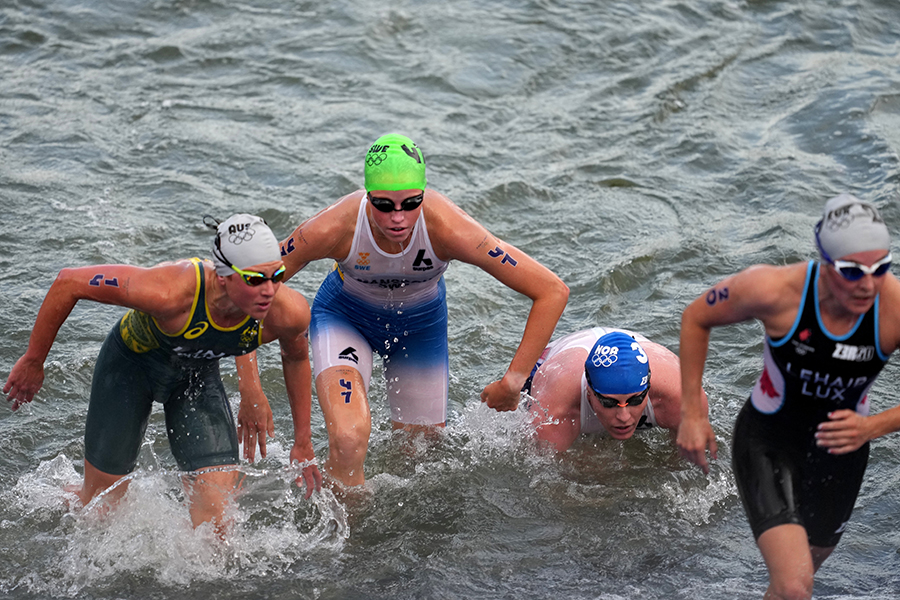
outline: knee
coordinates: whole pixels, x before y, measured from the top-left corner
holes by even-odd
[[[364,460],[367,449],[370,431],[370,425],[345,426],[339,425],[332,428],[329,432],[329,451],[331,455],[343,461],[356,462]]]
[[[812,573],[804,573],[787,580],[778,582],[772,581],[766,594],[763,600],[809,600],[812,598],[813,584],[813,577]]]

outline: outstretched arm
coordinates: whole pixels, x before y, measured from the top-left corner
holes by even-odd
[[[439,255],[447,260],[456,259],[478,266],[508,287],[530,298],[532,304],[519,345],[503,377],[485,387],[481,395],[482,402],[499,411],[514,410],[518,407],[520,390],[540,355],[546,346],[567,303],[569,290],[559,277],[522,251],[494,236],[457,206],[436,192],[429,191],[429,211],[435,211],[429,223],[429,232],[437,232],[432,241]]]
[[[192,286],[195,279],[191,272],[193,265],[182,262],[148,269],[123,265],[105,265],[63,269],[50,287],[38,313],[25,354],[16,362],[3,389],[14,410],[33,399],[43,382],[43,366],[59,330],[78,301],[82,299],[134,308],[162,318],[176,318],[179,313],[184,311],[182,295],[178,293],[185,286]]]
[[[489,258],[485,270],[512,289],[530,298],[532,303],[520,343],[506,372],[501,379],[486,386],[481,395],[482,401],[495,410],[515,410],[518,405],[521,388],[551,337],[558,321],[564,310],[568,299],[569,289],[559,278],[548,269],[514,247],[497,239],[493,249],[483,253]],[[512,268],[502,262],[510,257],[517,262]]]
[[[701,297],[686,308],[682,316],[680,344],[681,398],[681,419],[678,428],[677,442],[681,455],[701,467],[704,473],[710,472],[706,456],[707,447],[713,460],[717,457],[717,443],[708,416],[708,406],[703,402],[702,377],[709,344],[710,327],[703,318],[704,307],[700,304],[706,301]]]
[[[681,422],[678,429],[677,443],[682,455],[708,473],[709,465],[705,455],[708,448],[711,458],[716,459],[717,445],[714,432],[709,421],[708,408],[701,385],[709,344],[710,332],[713,327],[744,321],[753,318],[761,320],[768,334],[777,337],[786,333],[795,318],[805,279],[806,263],[800,263],[783,267],[757,265],[725,279],[689,305],[683,312],[679,351],[681,378]]]

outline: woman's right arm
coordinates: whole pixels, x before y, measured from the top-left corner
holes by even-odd
[[[174,292],[183,285],[179,281],[187,282],[186,272],[193,287],[194,275],[186,270],[194,268],[190,263],[182,262],[148,269],[124,265],[104,265],[62,269],[50,288],[41,306],[31,333],[27,350],[14,366],[3,389],[14,410],[23,404],[31,401],[43,382],[43,366],[58,332],[78,301],[84,299],[142,310],[156,316],[172,316],[182,302]]]
[[[727,278],[708,290],[685,309],[682,316],[679,353],[681,377],[681,422],[678,429],[677,444],[682,455],[708,473],[709,469],[706,453],[707,448],[712,458],[716,458],[717,446],[702,388],[702,378],[708,351],[711,328],[744,321],[752,318],[761,319],[768,332],[784,329],[786,323],[793,320],[805,276],[805,263],[784,267],[757,265]]]

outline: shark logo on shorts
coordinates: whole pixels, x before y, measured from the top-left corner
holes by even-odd
[[[357,354],[357,350],[352,347],[348,347],[339,353],[338,360],[348,360],[354,363],[354,364],[358,364],[359,358]]]

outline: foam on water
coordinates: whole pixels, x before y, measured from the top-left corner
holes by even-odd
[[[87,588],[101,588],[115,582],[134,578],[171,589],[197,582],[213,582],[248,576],[259,577],[284,576],[304,567],[313,554],[319,564],[339,554],[349,534],[345,509],[327,489],[306,500],[294,482],[300,469],[267,469],[239,468],[244,477],[239,491],[226,516],[232,523],[227,539],[221,541],[209,523],[193,528],[188,514],[181,473],[155,468],[140,468],[119,483],[127,482],[128,490],[112,510],[106,501],[108,490],[83,507],[70,489],[81,485],[81,477],[70,459],[62,455],[41,464],[36,471],[22,476],[14,488],[0,497],[9,514],[0,526],[11,536],[17,528],[40,529],[39,543],[22,545],[26,568],[7,579],[0,580],[0,590],[25,589],[33,593],[60,596],[78,596]]]
[[[429,157],[429,182],[499,237],[551,267],[573,290],[558,335],[596,325],[628,327],[676,351],[680,311],[723,276],[758,262],[782,264],[814,257],[811,233],[824,198],[844,190],[877,202],[892,229],[900,222],[900,118],[896,1],[836,0],[828,2],[514,1],[273,3],[269,0],[120,2],[101,0],[12,0],[0,6],[0,175],[5,222],[0,232],[1,371],[7,372],[23,352],[46,289],[64,266],[118,262],[141,265],[204,254],[210,245],[202,214],[260,213],[281,236],[361,183],[364,146],[386,131],[405,131]],[[239,466],[246,479],[234,507],[234,532],[228,546],[218,545],[206,529],[192,530],[158,410],[153,413],[137,471],[120,509],[101,517],[98,506],[69,512],[65,486],[78,483],[90,376],[97,349],[122,309],[79,302],[56,339],[37,400],[15,413],[0,408],[0,594],[18,599],[74,596],[104,599],[365,598],[759,598],[766,586],[765,570],[734,490],[728,451],[733,421],[761,367],[762,328],[752,322],[714,331],[704,380],[721,454],[707,477],[680,459],[665,431],[647,431],[626,442],[585,438],[559,458],[535,450],[524,411],[496,414],[480,404],[479,391],[504,373],[516,349],[530,303],[473,266],[454,264],[447,273],[451,372],[449,426],[433,439],[392,432],[379,365],[370,390],[373,430],[365,468],[369,483],[358,502],[337,503],[325,492],[306,502],[287,468],[291,423],[276,344],[259,351],[277,429],[266,459]],[[869,471],[846,536],[816,577],[817,599],[891,598],[900,584],[896,482],[900,440],[896,434],[874,442]],[[896,406],[899,367],[890,363],[872,393],[874,411]],[[331,264],[320,260],[288,283],[311,300]],[[321,412],[313,403],[313,445],[321,461],[329,446]],[[232,366],[222,361],[227,390],[237,390]]]

